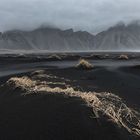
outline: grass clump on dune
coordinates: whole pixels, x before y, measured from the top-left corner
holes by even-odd
[[[37,83],[37,82],[32,80],[28,77],[26,76],[24,76],[19,78],[17,77],[13,77],[8,80],[7,83],[9,86],[15,89],[15,88],[19,88],[23,90],[31,90],[33,86],[34,87]]]
[[[52,60],[62,60],[61,56],[60,56],[56,54],[53,54],[48,57],[48,58]]]
[[[126,55],[123,55],[123,54],[119,56],[119,59],[124,60],[128,60],[130,58]]]
[[[83,59],[81,59],[77,65],[75,67],[78,69],[88,70],[93,69],[93,65],[88,62],[87,60]]]
[[[136,135],[140,137],[140,113],[130,108],[125,104],[121,98],[111,93],[105,93],[107,92],[102,93],[90,92],[86,92],[74,90],[74,88],[73,87],[69,87],[65,88],[57,87],[52,88],[44,81],[40,81],[34,80],[28,77],[19,77],[21,78],[16,77],[14,78],[12,78],[7,81],[7,84],[16,88],[17,87],[18,87],[27,91],[24,95],[33,94],[38,94],[42,93],[47,94],[63,94],[67,96],[74,97],[78,97],[84,100],[87,105],[91,107],[92,107],[93,111],[97,118],[99,118],[105,115],[110,119],[116,124],[121,127],[126,129],[130,134],[132,134]]]

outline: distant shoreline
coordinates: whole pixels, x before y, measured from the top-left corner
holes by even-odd
[[[134,53],[139,54],[140,52],[140,50],[123,50],[125,51],[121,50],[99,50],[83,51],[55,51],[39,50],[5,50],[1,49],[3,50],[0,49],[0,55],[3,54],[22,54],[20,55],[25,54],[37,54],[35,55],[40,54],[61,54],[65,53],[70,54],[80,54],[78,53],[85,54],[91,54],[89,53],[94,54],[98,53],[101,54],[105,53],[114,54],[122,54],[122,53],[126,54],[129,53],[127,54]]]

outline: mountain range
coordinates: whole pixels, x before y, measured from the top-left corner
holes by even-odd
[[[37,51],[41,50],[52,51],[80,51],[101,50],[136,50],[140,49],[140,24],[136,23],[132,23],[128,25],[121,23],[95,35],[92,34],[85,31],[78,31],[74,32],[73,29],[63,30],[56,28],[45,27],[43,28],[39,28],[32,31],[27,31],[13,30],[0,33],[0,50],[33,50]]]

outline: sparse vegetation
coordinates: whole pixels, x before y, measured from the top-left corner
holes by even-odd
[[[30,79],[29,77],[25,76],[20,78],[16,77],[10,78],[7,82],[7,84],[11,86],[13,88],[20,88],[24,90],[28,90],[33,88],[31,87],[34,87],[37,83],[37,82]]]
[[[77,70],[78,69],[88,70],[93,69],[93,65],[88,62],[87,60],[83,59],[82,58],[76,66]]]
[[[51,55],[47,58],[54,60],[61,60],[62,58],[58,55],[54,54],[52,55]]]
[[[41,93],[48,94],[58,94],[56,93],[63,94],[73,97],[77,97],[81,98],[86,102],[88,106],[92,107],[93,111],[97,118],[102,117],[102,115],[106,115],[107,116],[116,124],[126,129],[129,133],[134,134],[138,136],[140,136],[140,113],[139,113],[132,109],[128,107],[127,106],[120,97],[117,96],[111,93],[105,93],[87,92],[77,91],[72,88],[74,87],[68,87],[64,89],[57,87],[53,88],[49,87],[45,81],[39,81],[30,79],[32,78],[26,77],[19,77],[21,78],[16,77],[8,80],[7,82],[8,86],[9,84],[15,87],[18,87],[27,91],[24,95],[26,96],[28,94],[37,94]]]
[[[126,55],[123,55],[123,54],[119,56],[119,59],[124,60],[128,60],[130,58]]]

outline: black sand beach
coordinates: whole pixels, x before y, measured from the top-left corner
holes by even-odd
[[[45,139],[52,140],[83,140],[94,140],[138,140],[140,137],[131,134],[122,127],[120,127],[114,123],[105,115],[100,118],[96,118],[92,108],[85,103],[85,101],[78,97],[71,97],[66,95],[55,93],[53,94],[48,92],[44,93],[44,92],[37,94],[28,94],[24,96],[22,95],[28,91],[20,89],[19,87],[13,88],[15,86],[9,85],[6,82],[12,77],[18,77],[27,76],[35,80],[46,81],[48,86],[52,88],[58,87],[64,89],[68,87],[73,87],[74,90],[84,92],[109,92],[119,96],[130,108],[133,108],[139,111],[140,103],[139,104],[140,96],[140,90],[139,86],[140,78],[140,70],[138,66],[139,58],[134,58],[131,60],[120,60],[116,59],[117,57],[112,58],[108,58],[107,60],[95,57],[89,59],[90,62],[95,63],[95,67],[91,70],[79,70],[74,67],[78,60],[71,62],[70,58],[63,60],[50,60],[46,59],[38,60],[30,58],[28,63],[28,58],[23,58],[16,61],[17,58],[13,58],[13,60],[8,58],[4,59],[6,63],[2,61],[0,70],[1,74],[0,83],[1,84],[0,91],[0,140],[8,140],[12,139],[19,140],[47,140]],[[36,73],[31,73],[40,69],[46,71],[38,76]],[[136,64],[133,62],[137,62]]]

